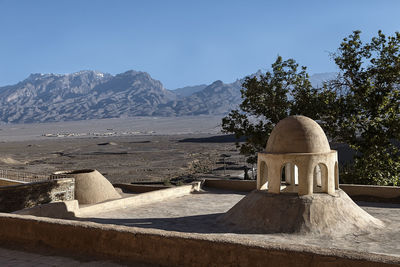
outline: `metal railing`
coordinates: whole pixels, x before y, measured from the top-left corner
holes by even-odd
[[[0,169],[0,178],[11,180],[26,182],[31,183],[31,182],[35,182],[51,180],[66,178],[66,175],[61,174],[57,175],[39,174],[35,173],[25,172],[13,170]]]

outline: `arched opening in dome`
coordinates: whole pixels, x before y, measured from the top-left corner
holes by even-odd
[[[260,189],[263,190],[264,190],[268,188],[268,167],[265,161],[261,161],[261,163],[259,167],[260,169],[260,182],[261,180]]]
[[[296,164],[290,162],[286,162],[288,163],[283,164],[281,170],[281,191],[296,191],[296,187],[298,184],[298,168]]]
[[[328,181],[328,170],[327,166],[323,163],[319,163],[314,167],[313,174],[313,191],[316,192],[325,192],[327,191]]]
[[[314,192],[315,190],[315,189],[319,187],[319,188],[322,187],[321,176],[322,176],[321,173],[321,169],[319,164],[315,166],[313,174],[313,180]]]
[[[334,172],[335,184],[335,188],[336,190],[339,189],[339,172],[338,167],[338,163],[336,160],[335,165]]]

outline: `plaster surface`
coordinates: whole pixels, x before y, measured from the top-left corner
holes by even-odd
[[[269,193],[264,190],[257,190],[250,193],[231,209],[217,220],[230,228],[245,233],[297,233],[306,235],[315,234],[319,234],[327,236],[344,236],[350,234],[367,234],[371,232],[378,231],[386,226],[383,222],[373,217],[354,203],[346,193],[341,190],[337,190],[334,196],[322,193],[315,193],[311,196],[299,196],[295,193],[289,194],[275,194]]]
[[[117,199],[122,197],[115,189],[112,185],[101,173],[96,170],[84,169],[85,170],[67,171],[58,171],[53,175],[62,174],[75,179],[75,197],[79,202],[81,204],[93,204],[101,202],[112,199]]]
[[[121,264],[112,262],[107,260],[100,260],[92,258],[88,258],[82,259],[72,258],[69,256],[56,254],[48,251],[41,253],[37,251],[23,251],[7,248],[0,248],[0,265],[3,266],[24,267],[29,266],[38,266],[42,267],[47,266],[79,266],[90,267],[105,266],[109,267],[126,266]],[[143,265],[136,265],[139,266],[151,266],[149,265]]]
[[[295,115],[297,116],[290,116],[280,121],[274,128],[269,136],[265,152],[258,152],[257,189],[262,190],[268,189],[268,192],[278,194],[281,192],[281,180],[283,169],[285,167],[285,182],[292,187],[291,191],[297,191],[299,195],[312,195],[314,192],[321,191],[331,195],[335,195],[335,189],[338,189],[339,184],[338,177],[338,160],[337,151],[331,150],[326,135],[318,123],[308,117]],[[296,166],[298,171],[298,175],[296,175]],[[320,172],[319,179],[317,174]]]
[[[304,116],[295,115],[286,118],[282,120],[275,126],[268,139],[266,148],[266,152],[271,153],[329,153],[331,149],[330,148],[329,143],[322,128],[313,120]]]
[[[376,218],[382,220],[385,224],[385,228],[369,233],[355,233],[337,237],[313,234],[308,235],[275,233],[271,234],[241,234],[217,222],[217,218],[232,207],[244,197],[245,193],[218,190],[214,189],[173,199],[157,204],[148,205],[132,208],[127,208],[93,214],[84,218],[76,219],[106,224],[115,224],[143,228],[147,228],[186,233],[195,233],[208,238],[231,241],[242,243],[251,243],[263,246],[272,244],[277,247],[284,246],[335,249],[343,249],[363,253],[374,253],[395,256],[400,258],[400,216],[400,204],[385,204],[362,202],[357,203],[363,209]]]
[[[155,266],[259,266],[357,266],[363,267],[395,266],[400,264],[400,257],[373,253],[365,253],[342,249],[326,248],[318,246],[301,246],[289,243],[266,242],[262,243],[252,240],[245,241],[224,235],[188,233],[169,231],[164,230],[85,222],[9,214],[0,214],[0,235],[2,244],[14,243],[26,248],[46,247],[51,250],[58,251],[59,255],[71,255],[71,259],[77,255],[86,255],[98,259],[106,259],[129,262],[129,266],[136,266],[136,262],[151,264]]]

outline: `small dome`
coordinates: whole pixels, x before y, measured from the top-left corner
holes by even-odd
[[[80,204],[94,204],[108,200],[121,198],[121,197],[110,182],[99,172],[97,170],[87,169],[82,170],[66,171],[59,171],[54,173],[54,175],[65,175],[66,177],[70,177],[75,178],[75,199],[77,199]]]
[[[326,135],[318,123],[308,117],[302,116],[291,116],[282,120],[276,125],[272,131],[267,143],[266,152],[271,153],[326,153],[331,151]]]

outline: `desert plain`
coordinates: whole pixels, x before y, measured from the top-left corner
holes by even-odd
[[[233,137],[221,133],[221,117],[213,116],[167,118],[163,117],[144,117],[65,122],[30,124],[8,124],[0,125],[0,169],[12,170],[47,175],[60,170],[97,169],[112,183],[151,182],[167,182],[171,179],[185,179],[199,176],[225,176],[241,174],[246,159],[239,154],[235,146]]]

